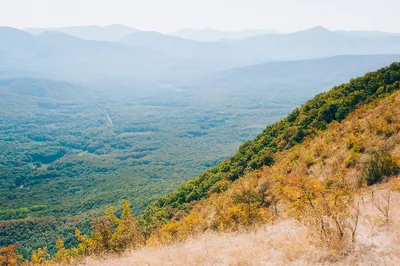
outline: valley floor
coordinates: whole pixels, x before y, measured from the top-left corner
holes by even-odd
[[[104,259],[93,258],[85,260],[84,265],[100,266],[107,265],[400,265],[400,193],[390,189],[388,184],[370,188],[362,192],[358,197],[360,213],[356,241],[352,248],[341,252],[326,250],[315,245],[310,241],[309,230],[294,220],[281,220],[272,225],[266,225],[255,232],[229,234],[225,233],[208,233],[178,244],[153,249],[147,248],[127,253],[121,257],[108,257]],[[388,213],[388,219],[384,216]]]

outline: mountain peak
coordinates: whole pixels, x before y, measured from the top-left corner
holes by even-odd
[[[322,26],[318,26],[311,28],[305,31],[321,32],[331,32],[330,30]]]
[[[291,35],[305,34],[316,35],[332,34],[333,32],[326,28],[321,26],[317,26],[315,27],[291,33]]]
[[[112,25],[104,26],[106,28],[119,29],[123,30],[124,29],[126,30],[137,31],[137,29],[121,24],[110,24]]]

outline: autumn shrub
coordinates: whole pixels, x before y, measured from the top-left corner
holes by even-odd
[[[368,185],[372,185],[383,181],[385,177],[388,178],[397,174],[400,173],[400,167],[389,152],[385,150],[376,150],[372,152],[365,168],[365,174],[366,180]]]
[[[32,251],[31,265],[50,265],[51,263],[50,259],[50,255],[48,254],[47,249],[46,247],[42,248],[39,248],[35,251],[36,250]]]
[[[351,168],[356,166],[356,165],[359,161],[361,157],[361,154],[353,151],[354,150],[351,150],[348,156],[345,160],[345,165],[347,168]]]
[[[163,225],[160,229],[153,232],[153,233],[147,241],[147,245],[153,246],[171,244],[175,242],[182,241],[188,238],[204,232],[207,228],[207,221],[202,217],[200,213],[196,211],[192,211],[185,217],[179,221],[172,221],[168,223]]]
[[[351,243],[354,241],[358,220],[358,211],[354,201],[354,193],[349,183],[331,179],[320,182],[317,178],[307,177],[292,177],[287,179],[282,190],[283,194],[281,197],[289,202],[290,210],[296,219],[308,227],[311,232],[312,240],[317,243],[332,249],[342,251],[351,247]]]
[[[272,200],[269,196],[269,191],[270,187],[268,183],[262,182],[258,178],[252,177],[247,177],[249,178],[239,180],[232,188],[230,192],[223,196],[221,200],[215,204],[215,213],[213,219],[213,227],[218,230],[222,231],[229,230],[250,229],[258,224],[262,224],[269,220],[270,216],[270,207],[272,203]]]
[[[58,263],[70,263],[73,258],[71,251],[65,247],[64,241],[60,238],[58,238],[56,242],[56,246],[57,250],[56,254],[54,256],[54,261]]]

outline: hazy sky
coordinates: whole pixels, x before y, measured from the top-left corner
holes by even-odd
[[[0,0],[0,25],[20,28],[31,27],[58,27],[62,26],[122,24],[145,30],[154,30],[166,32],[188,27],[199,28],[213,28],[230,30],[252,28],[272,29],[287,32],[321,25],[331,29],[346,29],[375,30],[400,32],[400,0]]]

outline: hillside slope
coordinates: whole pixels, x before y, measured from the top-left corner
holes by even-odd
[[[364,202],[360,217],[360,227],[358,235],[359,240],[356,242],[354,252],[344,257],[329,252],[309,243],[307,228],[293,220],[280,221],[274,224],[263,226],[255,232],[231,233],[208,233],[190,239],[184,242],[152,249],[145,249],[129,252],[121,256],[110,256],[106,259],[92,258],[87,261],[87,265],[117,265],[121,266],[130,265],[246,265],[372,265],[398,265],[400,261],[400,234],[400,222],[398,218],[400,214],[400,192],[392,192],[392,199],[391,204],[393,221],[390,228],[370,228],[374,223],[374,219],[381,219],[382,215],[377,208],[373,205],[371,192],[364,196]],[[375,192],[382,200],[389,191],[379,188]]]
[[[187,265],[263,265],[267,264],[282,265],[315,264],[344,265],[353,264],[360,265],[383,264],[394,265],[400,263],[400,217],[400,176],[396,178],[400,171],[400,93],[396,92],[382,99],[375,101],[358,109],[341,123],[333,122],[325,132],[321,132],[316,138],[308,139],[302,144],[276,155],[277,164],[253,172],[241,178],[229,189],[206,200],[200,201],[187,218],[166,225],[149,239],[148,244],[157,246],[162,243],[162,247],[141,249],[118,257],[109,257],[105,260],[96,258],[88,261],[90,265],[179,265],[183,263]],[[345,203],[344,209],[335,211],[333,216],[324,212],[323,224],[330,226],[331,231],[327,231],[331,240],[318,238],[321,234],[313,220],[320,221],[300,198],[304,197],[313,202],[313,210],[322,213],[321,207],[328,207],[321,203],[335,203],[329,208]],[[329,223],[329,218],[343,215],[340,226],[346,227],[350,219],[357,218],[356,223],[350,223],[355,233],[349,236],[345,233],[340,240],[333,241],[340,233],[334,231],[337,226]],[[386,181],[392,176],[391,183],[365,188],[365,184]],[[244,228],[255,228],[252,232],[240,231]],[[276,196],[276,203],[267,206],[266,202],[272,203]],[[375,160],[379,160],[377,171]],[[323,185],[320,192],[317,185]],[[344,194],[347,188],[350,194]],[[258,223],[262,226],[254,227]]]
[[[148,232],[178,215],[182,215],[179,210],[186,212],[193,207],[192,203],[203,198],[209,197],[212,193],[221,191],[221,187],[216,184],[220,181],[229,187],[231,183],[248,172],[260,168],[265,165],[273,165],[276,160],[274,153],[286,150],[301,142],[307,137],[313,137],[318,130],[325,130],[331,122],[343,120],[350,113],[362,105],[400,89],[400,63],[394,63],[390,66],[368,74],[361,78],[353,79],[348,83],[340,85],[325,93],[319,95],[294,111],[284,119],[268,127],[254,140],[246,142],[241,146],[236,154],[216,167],[212,168],[191,181],[183,185],[176,191],[151,204],[146,210],[143,216]]]

